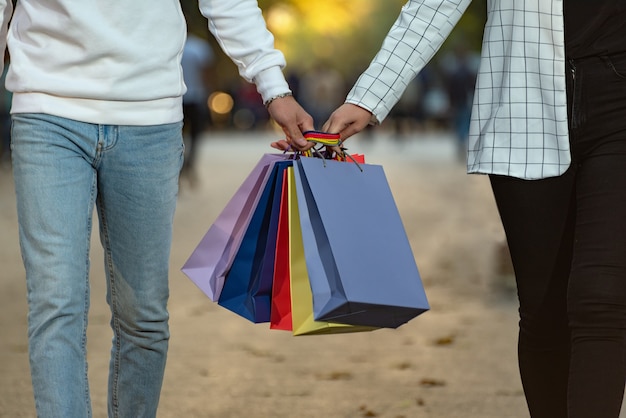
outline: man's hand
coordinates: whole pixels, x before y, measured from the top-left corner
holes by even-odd
[[[353,104],[345,103],[333,112],[328,120],[324,125],[322,129],[324,132],[335,133],[339,133],[342,141],[344,141],[351,136],[363,130],[370,122],[372,117],[372,113],[363,108]]]
[[[303,136],[303,132],[314,129],[314,125],[312,117],[301,107],[293,97],[289,96],[275,99],[268,106],[268,111],[273,120],[281,126],[286,136],[285,140],[280,140],[272,143],[271,147],[281,150],[298,150],[302,151],[308,149],[312,146]]]

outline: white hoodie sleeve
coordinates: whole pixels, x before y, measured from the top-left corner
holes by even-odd
[[[240,75],[246,80],[255,84],[264,101],[290,90],[282,71],[286,63],[283,54],[274,47],[274,38],[267,28],[264,18],[256,0],[199,0],[200,11],[209,20],[209,29],[215,37],[223,50],[238,67]]]

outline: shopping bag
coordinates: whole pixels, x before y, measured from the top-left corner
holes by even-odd
[[[283,330],[292,330],[291,297],[289,273],[289,218],[288,195],[288,182],[285,176],[282,185],[279,218],[277,229],[274,263],[271,305],[270,316],[270,329]],[[287,169],[282,173],[286,176]]]
[[[287,165],[291,165],[291,161],[280,161],[273,164],[264,189],[260,197],[230,269],[227,274],[223,288],[218,300],[218,304],[232,311],[253,322],[258,323],[270,321],[270,304],[277,230],[284,169]]]
[[[294,164],[292,160],[277,163],[277,177],[272,206],[272,214],[270,219],[269,230],[265,247],[258,285],[255,290],[269,296],[269,300],[271,301],[275,272],[279,221],[282,208],[282,201],[284,186],[286,183],[286,169]],[[268,318],[266,322],[270,320],[271,314],[271,303],[268,302]]]
[[[342,162],[303,157],[294,163],[301,229],[308,274],[313,297],[314,319],[360,325],[396,328],[429,309],[428,303],[411,247],[382,167],[377,165],[362,164],[358,165]]]
[[[288,171],[287,179],[288,187],[289,233],[289,269],[291,300],[291,308],[293,335],[297,336],[302,335],[327,334],[370,331],[377,328],[366,326],[357,326],[341,323],[328,322],[314,319],[311,288],[308,275],[300,226],[300,215],[298,207],[300,203],[296,197],[294,169],[292,166]]]
[[[283,154],[264,154],[208,230],[189,258],[183,266],[182,271],[213,301],[217,301],[223,287],[225,276],[232,263],[258,200],[267,180],[269,173],[269,169],[274,162],[284,160],[288,158]]]

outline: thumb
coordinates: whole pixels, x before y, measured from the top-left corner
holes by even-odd
[[[308,142],[304,137],[300,128],[295,125],[291,124],[288,126],[284,126],[283,130],[291,143],[297,148],[302,150],[307,146]],[[304,129],[305,131],[308,129]]]

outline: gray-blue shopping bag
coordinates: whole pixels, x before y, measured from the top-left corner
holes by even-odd
[[[307,267],[313,298],[314,318],[319,320],[378,327],[396,328],[429,309],[429,305],[412,250],[385,174],[381,166],[302,157],[294,162],[300,219]]]

